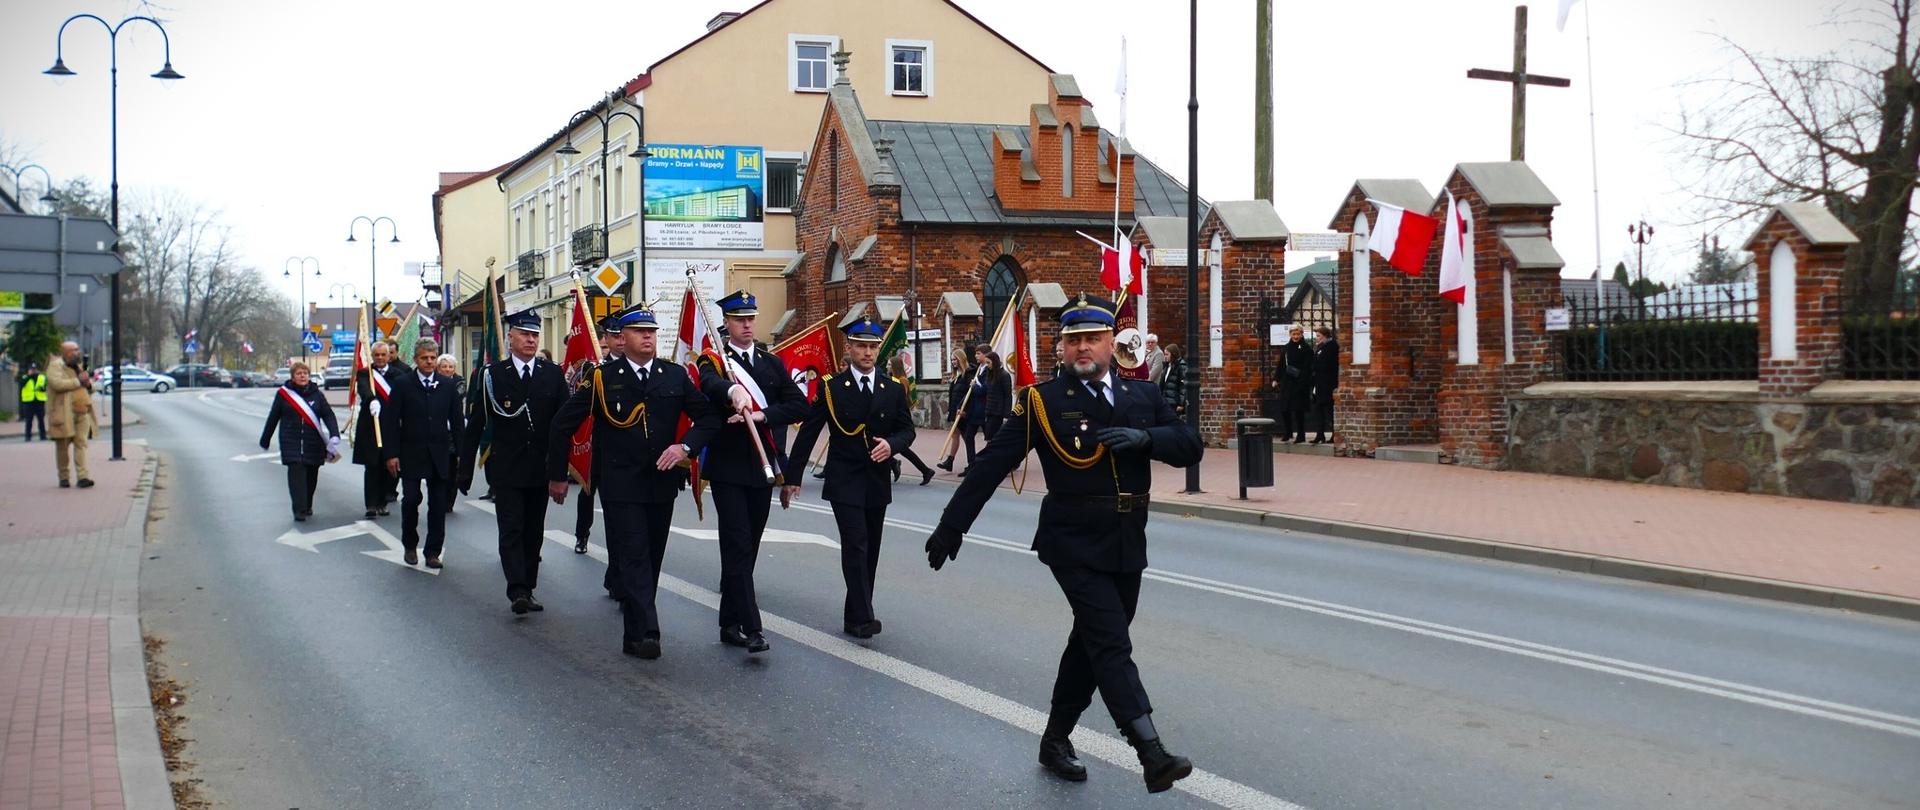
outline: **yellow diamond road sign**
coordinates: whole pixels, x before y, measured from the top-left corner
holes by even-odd
[[[617,265],[611,262],[607,262],[591,274],[590,278],[604,295],[616,295],[628,279],[626,272]]]

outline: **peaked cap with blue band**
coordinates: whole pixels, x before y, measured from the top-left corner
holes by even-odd
[[[655,330],[659,329],[659,325],[653,312],[643,304],[635,304],[617,313],[616,324],[620,330],[631,329],[648,329]]]
[[[878,343],[884,339],[885,330],[869,316],[863,316],[861,319],[843,328],[844,335],[848,341]]]
[[[1081,293],[1076,300],[1063,309],[1060,315],[1061,335],[1088,332],[1113,331],[1116,325],[1115,304],[1110,300]]]
[[[524,310],[510,315],[504,319],[505,325],[508,329],[514,329],[539,334],[542,330],[542,320],[533,310]]]
[[[743,289],[739,289],[718,300],[717,304],[724,316],[735,316],[742,317],[758,315],[756,296]]]

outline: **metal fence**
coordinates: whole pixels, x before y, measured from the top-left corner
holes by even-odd
[[[1849,379],[1893,380],[1920,380],[1920,275],[1898,279],[1891,290],[1872,292],[1850,290],[1844,295],[1842,313],[1842,376]]]
[[[1754,379],[1758,377],[1758,292],[1752,282],[1681,287],[1640,299],[1568,298],[1569,327],[1559,338],[1561,369],[1566,381],[1644,381]]]

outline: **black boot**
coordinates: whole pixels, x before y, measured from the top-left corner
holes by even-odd
[[[1038,761],[1046,769],[1064,780],[1076,782],[1087,781],[1087,770],[1077,758],[1069,737],[1078,719],[1055,712],[1049,718],[1047,727],[1041,739]]]
[[[1143,769],[1144,780],[1150,793],[1162,792],[1171,788],[1174,782],[1191,775],[1193,768],[1191,761],[1186,758],[1169,753],[1162,744],[1149,715],[1142,715],[1129,722],[1121,728],[1122,733],[1134,748]]]

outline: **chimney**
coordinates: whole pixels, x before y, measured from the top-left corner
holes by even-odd
[[[710,32],[715,30],[727,24],[741,16],[741,12],[721,12],[715,16],[706,23],[706,29]]]

